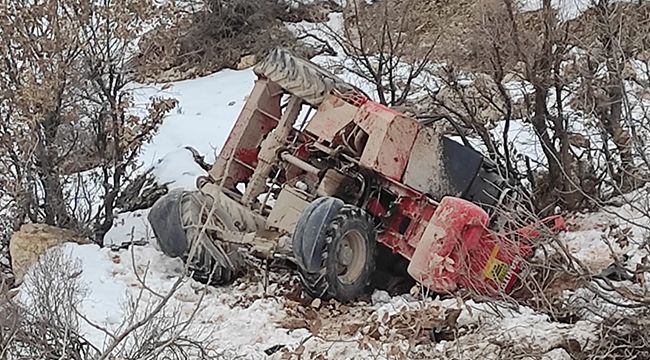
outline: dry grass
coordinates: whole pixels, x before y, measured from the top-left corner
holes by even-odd
[[[316,21],[325,21],[329,12],[337,9],[336,4],[328,0],[317,1],[312,4],[295,7],[288,7],[283,0],[206,0],[203,7],[197,11],[185,13],[171,26],[161,26],[148,33],[140,44],[140,54],[133,64],[141,80],[170,81],[206,75],[227,68],[236,68],[241,58],[251,54],[260,60],[269,50],[279,47],[288,47],[304,55],[308,55],[292,33],[287,28],[283,22]]]

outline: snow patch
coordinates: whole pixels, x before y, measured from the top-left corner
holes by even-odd
[[[572,20],[578,17],[590,8],[594,6],[595,2],[592,0],[552,0],[551,4],[553,8],[558,10],[558,14],[561,20],[566,21]],[[542,9],[543,5],[543,0],[521,0],[520,3],[522,11],[536,11]],[[631,0],[615,0],[611,2],[628,2]]]
[[[244,105],[247,97],[254,84],[255,76],[251,69],[239,71],[224,70],[209,76],[157,86],[134,86],[134,95],[136,103],[142,108],[146,107],[152,97],[172,97],[178,100],[179,104],[166,118],[152,142],[144,146],[139,159],[143,166],[147,168],[152,166],[159,181],[163,183],[171,183],[170,187],[194,188],[195,178],[205,172],[192,161],[191,154],[183,147],[192,146],[205,156],[207,162],[214,162],[216,155],[225,142],[236,119]]]
[[[106,245],[110,245],[114,244],[119,245],[125,242],[134,241],[143,241],[148,242],[155,237],[147,219],[149,209],[123,213],[117,215],[112,228],[105,234],[104,242]]]

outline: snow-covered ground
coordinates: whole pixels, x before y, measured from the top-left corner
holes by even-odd
[[[206,173],[195,163],[190,152],[185,147],[190,145],[204,155],[207,162],[213,163],[217,153],[225,141],[254,84],[255,76],[251,69],[241,71],[225,70],[209,76],[162,85],[135,85],[133,89],[135,101],[138,108],[145,108],[152,97],[172,97],[178,100],[178,106],[165,119],[157,134],[150,143],[144,146],[140,159],[141,166],[145,169],[153,167],[155,176],[159,183],[168,185],[170,189],[177,188],[194,189],[197,177]],[[114,227],[106,234],[105,244],[119,244],[133,240],[152,240],[153,235],[146,219],[147,210],[118,215]]]
[[[269,358],[264,351],[278,345],[284,347],[270,358],[279,358],[286,353],[302,353],[311,358],[324,354],[329,358],[349,359],[388,358],[397,350],[422,358],[456,358],[461,359],[498,358],[498,343],[525,343],[536,348],[548,359],[568,359],[568,353],[558,346],[569,337],[583,346],[594,341],[596,332],[593,324],[582,322],[571,324],[559,323],[526,307],[508,309],[470,301],[420,299],[407,295],[392,298],[380,292],[373,296],[375,304],[357,303],[332,316],[336,304],[325,304],[316,308],[287,299],[280,290],[287,283],[274,283],[264,292],[261,280],[247,278],[231,286],[207,289],[204,299],[200,295],[205,286],[187,279],[168,305],[187,316],[199,305],[198,320],[190,331],[200,334],[210,334],[210,348],[216,352],[233,357],[237,355],[247,359]],[[207,77],[173,83],[167,86],[143,88],[138,94],[143,103],[151,95],[173,96],[179,100],[179,108],[166,119],[158,135],[145,149],[141,158],[144,164],[152,164],[159,180],[181,187],[193,188],[195,177],[204,172],[195,165],[184,146],[191,145],[205,153],[210,162],[223,143],[253,84],[254,76],[250,70],[240,71],[227,70]],[[127,300],[136,297],[142,286],[135,274],[134,269],[142,276],[146,270],[146,284],[158,293],[165,293],[180,275],[183,265],[179,260],[166,257],[151,244],[114,252],[91,245],[66,244],[63,251],[81,262],[82,272],[80,281],[88,290],[79,309],[88,319],[110,329],[119,327],[124,319]],[[597,272],[611,263],[610,247],[601,236],[607,227],[622,222],[604,213],[579,215],[579,227],[563,236],[573,253]],[[402,322],[394,320],[406,313],[421,314],[443,314],[456,309],[461,310],[456,328],[459,332],[456,340],[431,343],[423,333],[406,333],[426,340],[412,342],[403,332],[412,327],[407,316]],[[108,236],[110,242],[117,243],[130,240],[154,239],[146,222],[146,210],[122,215]],[[107,340],[102,332],[82,322],[82,330],[98,347]],[[611,208],[626,218],[642,216],[628,208]],[[345,316],[345,323],[358,324],[354,331],[341,332],[340,316]],[[316,332],[310,322],[316,313],[320,322]],[[645,236],[641,227],[633,230],[635,237]],[[631,244],[629,249],[638,248],[639,244]],[[303,328],[294,324],[303,321]],[[619,247],[617,251],[622,253],[626,250]]]
[[[190,145],[206,156],[206,161],[213,162],[216,154],[225,141],[254,83],[255,76],[251,70],[236,71],[232,70],[224,70],[215,74],[196,79],[176,82],[159,87],[153,86],[136,88],[135,95],[136,102],[145,106],[151,96],[173,97],[179,101],[179,105],[167,118],[152,142],[144,147],[140,160],[144,166],[155,166],[155,176],[163,183],[172,182],[172,187],[194,188],[195,178],[205,172],[193,162],[191,155],[184,147]]]
[[[277,326],[275,322],[282,313],[281,300],[271,297],[265,298],[261,287],[257,284],[239,284],[228,287],[207,289],[205,297],[200,296],[205,286],[188,278],[175,293],[167,306],[184,319],[188,318],[198,306],[196,322],[189,331],[209,343],[209,348],[217,353],[243,355],[250,359],[264,358],[264,350],[278,344],[294,345],[306,336],[306,330],[288,331]],[[78,310],[92,322],[112,330],[118,329],[128,313],[127,302],[138,297],[143,286],[136,276],[136,270],[147,286],[159,294],[166,294],[182,274],[184,266],[181,260],[169,258],[151,246],[137,246],[131,250],[113,251],[93,245],[65,244],[62,251],[74,261],[79,261],[82,271],[79,280],[86,292]],[[81,321],[82,333],[94,344],[99,347],[109,340],[103,332]],[[160,300],[145,292],[144,296],[151,296],[150,302]],[[30,287],[30,280],[28,276],[24,286]]]
[[[190,279],[186,280],[167,305],[171,309],[183,319],[189,318],[198,306],[194,325],[187,331],[200,339],[205,339],[209,349],[232,358],[239,356],[246,359],[280,359],[284,353],[303,352],[310,359],[322,354],[327,358],[348,359],[391,358],[390,353],[397,349],[421,358],[498,359],[496,343],[506,341],[518,342],[539,348],[552,359],[563,359],[567,356],[556,348],[565,340],[571,338],[584,345],[595,339],[593,323],[581,322],[572,325],[554,322],[546,315],[535,313],[531,308],[521,307],[514,309],[469,301],[462,303],[453,298],[444,300],[418,299],[410,295],[391,297],[380,291],[373,295],[373,304],[358,303],[341,310],[339,305],[332,303],[319,306],[302,305],[281,295],[279,285],[272,283],[265,294],[261,282],[255,282],[249,278],[227,287],[209,288]],[[146,286],[160,294],[166,294],[182,273],[183,265],[180,260],[167,257],[151,246],[139,246],[129,250],[113,251],[93,245],[65,244],[62,251],[75,261],[79,261],[82,271],[79,280],[86,292],[78,310],[89,320],[110,330],[118,329],[127,315],[127,301],[138,297],[143,287],[134,272],[145,278]],[[461,336],[458,340],[432,343],[426,330],[415,329],[414,325],[427,323],[421,319],[437,318],[447,312],[460,310],[456,328]],[[103,332],[81,321],[82,334],[99,347],[109,340]],[[270,358],[264,351],[279,345],[283,349]],[[460,353],[456,353],[459,341],[465,344]],[[22,288],[30,285],[29,275]],[[416,337],[418,341],[414,342],[408,337]]]

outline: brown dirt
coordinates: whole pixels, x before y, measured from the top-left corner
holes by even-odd
[[[431,303],[423,304],[424,308],[406,308],[391,315],[385,312],[380,314],[372,307],[363,303],[351,305],[346,305],[333,301],[325,301],[315,300],[307,305],[303,302],[287,301],[285,308],[286,315],[276,321],[279,326],[289,329],[308,329],[313,336],[325,339],[341,339],[346,340],[357,339],[360,343],[366,339],[372,341],[386,340],[386,336],[393,340],[408,340],[414,344],[431,344],[431,330],[448,331],[455,327],[461,310],[455,309],[443,309]]]

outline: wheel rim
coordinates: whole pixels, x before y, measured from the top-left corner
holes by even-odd
[[[361,275],[365,266],[366,260],[366,243],[365,238],[362,233],[356,230],[350,230],[342,237],[338,244],[337,251],[337,255],[338,277],[339,281],[345,284],[353,284]]]

